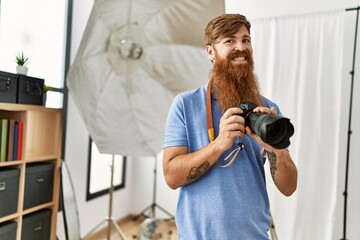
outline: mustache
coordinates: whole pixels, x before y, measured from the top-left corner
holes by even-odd
[[[240,50],[234,50],[228,54],[227,59],[227,60],[231,60],[235,58],[244,57],[247,59],[250,59],[251,58],[250,53],[248,49],[246,49],[242,51]]]

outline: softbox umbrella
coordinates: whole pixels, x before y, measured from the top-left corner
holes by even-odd
[[[163,137],[167,113],[173,98],[177,93],[200,86],[206,83],[211,65],[206,55],[203,40],[204,29],[208,21],[214,17],[224,12],[224,2],[220,0],[117,0],[95,0],[93,8],[75,59],[73,64],[70,68],[67,78],[68,87],[89,132],[101,153],[118,154],[132,156],[153,156],[161,151],[163,144]]]

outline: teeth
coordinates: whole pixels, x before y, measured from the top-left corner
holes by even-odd
[[[233,60],[238,60],[242,61],[245,60],[245,57],[238,57]]]

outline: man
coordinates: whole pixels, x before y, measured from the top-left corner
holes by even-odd
[[[259,85],[254,74],[253,55],[250,32],[250,25],[245,16],[238,14],[223,14],[210,21],[205,29],[205,42],[207,55],[214,64],[208,85],[176,96],[168,115],[164,145],[163,166],[164,175],[167,183],[172,189],[180,188],[178,205],[176,215],[176,222],[180,240],[256,240],[269,239],[268,232],[270,225],[269,201],[266,189],[264,164],[266,154],[269,161],[271,177],[280,192],[287,196],[292,195],[297,186],[297,170],[287,149],[276,149],[265,143],[246,126],[242,111],[239,107],[242,102],[253,102],[258,105],[253,112],[272,114],[280,114],[280,110],[275,103],[260,95]],[[232,164],[228,165],[230,158]]]

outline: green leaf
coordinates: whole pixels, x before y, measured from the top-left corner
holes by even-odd
[[[28,59],[28,58],[23,52],[19,54],[16,56],[16,62],[18,66],[23,66],[27,63]]]

